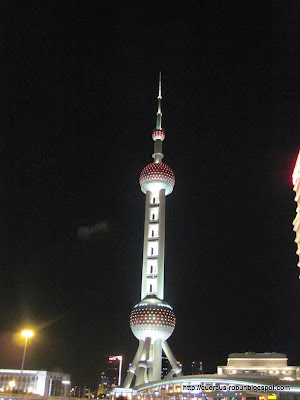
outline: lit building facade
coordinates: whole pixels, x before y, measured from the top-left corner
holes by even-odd
[[[161,379],[165,378],[168,375],[171,370],[171,365],[167,357],[166,356],[162,356],[162,364]]]
[[[98,385],[97,394],[98,397],[101,398],[107,397],[107,395],[110,391],[111,387],[110,380],[108,376],[106,376],[104,372],[102,372],[100,377],[100,381]]]
[[[296,217],[293,222],[293,228],[296,234],[295,243],[296,241],[297,246],[297,250],[296,252],[299,258],[298,265],[299,268],[300,266],[300,150],[298,156],[292,177],[294,186],[293,188],[296,193],[295,200],[297,204],[296,213]],[[299,275],[299,280],[300,278],[300,273]]]
[[[162,127],[162,118],[161,103],[162,99],[161,88],[161,76],[159,82],[158,105],[156,127],[151,135],[154,142],[153,162],[147,165],[142,171],[139,179],[141,190],[146,196],[145,210],[144,238],[142,271],[141,300],[133,309],[130,318],[130,324],[132,332],[139,341],[138,349],[132,362],[129,366],[129,371],[124,383],[125,388],[131,387],[135,378],[134,386],[161,379],[162,365],[162,350],[172,366],[168,376],[181,375],[181,368],[168,345],[167,340],[173,332],[175,327],[175,315],[171,306],[164,301],[164,259],[165,237],[165,210],[166,196],[172,193],[175,182],[175,175],[169,166],[162,162],[164,156],[162,152],[162,143],[165,138],[165,133]]]
[[[18,390],[23,393],[36,394],[42,396],[65,396],[69,393],[70,385],[70,380],[71,378],[69,374],[59,372],[28,370],[24,370],[6,369],[0,369],[0,392],[6,392]]]
[[[109,378],[109,382],[110,386],[116,386],[118,385],[119,367],[119,360],[114,358],[115,357],[109,357],[107,366],[106,371],[105,371],[108,378]]]
[[[292,366],[288,366],[287,362],[288,360],[285,354],[277,353],[261,353],[247,352],[245,353],[233,353],[229,355],[226,366],[218,366],[217,371],[218,375],[239,375],[244,374],[260,376],[276,376],[280,379],[282,378],[286,380],[300,380],[300,367]]]

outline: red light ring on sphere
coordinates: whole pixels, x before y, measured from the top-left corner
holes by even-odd
[[[137,326],[141,326],[163,327],[174,329],[176,321],[175,315],[172,309],[166,307],[162,307],[153,305],[150,305],[145,307],[141,306],[137,306],[132,310],[130,318],[130,323],[131,327]]]

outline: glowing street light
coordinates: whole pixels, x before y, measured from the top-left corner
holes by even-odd
[[[62,384],[64,385],[64,398],[68,397],[67,396],[67,385],[70,385],[71,382],[68,380],[62,380]]]
[[[32,330],[23,330],[21,333],[23,337],[25,337],[27,339],[33,336],[33,334],[34,334]]]
[[[32,337],[34,334],[35,333],[31,330],[26,329],[21,332],[21,335],[25,338],[25,342],[23,356],[21,368],[20,377],[20,383],[18,393],[19,393],[21,389],[22,379],[23,372],[24,368],[24,365],[26,353],[28,339]]]
[[[27,345],[28,338],[31,338],[34,334],[32,330],[23,330],[21,333],[21,334],[25,339],[24,351],[23,356],[21,370],[21,374],[22,374],[24,367],[25,357],[26,353]]]

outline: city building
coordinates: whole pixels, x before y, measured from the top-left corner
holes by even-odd
[[[299,268],[300,266],[300,150],[298,156],[296,163],[292,176],[294,188],[293,188],[296,193],[295,200],[297,204],[296,213],[296,217],[293,222],[293,230],[295,231],[296,235],[295,241],[297,245],[297,250],[296,252],[299,258],[298,265]],[[300,273],[299,275],[299,280],[300,278]]]
[[[62,372],[29,370],[0,369],[0,392],[19,391],[23,393],[30,393],[42,396],[62,396],[66,397],[69,393],[70,387],[70,375]]]
[[[203,366],[202,361],[192,361],[191,366],[191,375],[198,375],[203,373]]]
[[[244,374],[262,376],[275,376],[288,380],[292,379],[296,380],[300,380],[300,367],[292,366],[288,366],[287,362],[288,360],[285,354],[277,353],[261,353],[247,352],[245,353],[233,353],[229,355],[226,366],[217,366],[217,373],[220,375],[239,375]]]
[[[114,357],[109,357],[107,363],[106,370],[105,368],[105,373],[109,379],[109,384],[112,386],[117,386],[118,384],[119,371],[119,367],[120,361]]]
[[[107,393],[108,395],[111,389],[111,386],[109,378],[104,372],[102,372],[100,378],[100,380],[97,391],[97,397],[99,398],[103,398],[107,397]]]
[[[128,389],[132,384],[135,377],[135,386],[161,379],[162,363],[162,350],[170,363],[171,369],[167,376],[181,375],[181,367],[177,362],[167,342],[175,327],[175,315],[171,306],[164,301],[164,258],[165,236],[165,210],[166,196],[172,193],[175,183],[175,175],[169,166],[162,162],[164,156],[162,152],[162,143],[165,138],[165,133],[162,127],[162,116],[161,105],[162,97],[160,76],[159,81],[158,106],[156,126],[152,134],[154,145],[153,162],[149,164],[142,170],[139,180],[141,191],[146,195],[145,210],[144,239],[142,272],[141,301],[133,308],[130,318],[130,324],[132,332],[139,341],[139,346],[128,372],[123,386]]]
[[[167,357],[166,356],[162,356],[162,366],[161,375],[161,379],[165,378],[171,370],[171,365]]]
[[[115,387],[120,386],[121,379],[122,365],[122,356],[110,356],[105,359],[105,363],[102,367],[102,372],[98,383],[97,396],[100,398],[105,397],[110,392],[111,388]]]

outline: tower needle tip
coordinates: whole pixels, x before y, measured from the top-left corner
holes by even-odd
[[[158,96],[161,97],[161,71],[159,74],[159,91]]]

